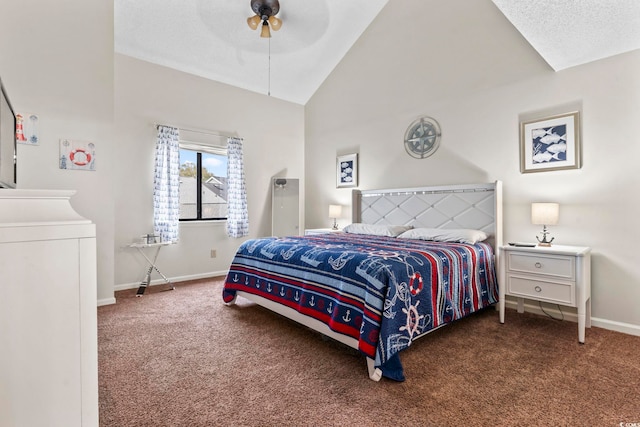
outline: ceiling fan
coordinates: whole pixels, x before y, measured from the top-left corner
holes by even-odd
[[[257,29],[261,21],[262,23],[262,27],[260,37],[266,38],[270,38],[271,36],[270,28],[275,31],[279,30],[282,24],[281,20],[275,16],[279,12],[280,6],[278,0],[251,0],[251,8],[255,14],[247,19],[247,23],[251,29]]]

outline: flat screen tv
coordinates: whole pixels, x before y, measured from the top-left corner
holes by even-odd
[[[1,79],[0,80],[0,188],[15,188],[17,179],[16,172],[16,155],[17,151],[16,140],[16,116],[7,95]]]

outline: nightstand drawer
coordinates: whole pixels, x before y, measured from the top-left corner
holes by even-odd
[[[575,257],[554,255],[555,256],[534,255],[519,253],[508,253],[508,271],[513,272],[527,273],[539,275],[545,275],[572,281],[575,280]]]
[[[508,279],[508,287],[507,292],[512,295],[526,298],[530,298],[568,305],[575,306],[575,285],[571,283],[566,284],[554,282],[550,282],[523,277],[510,275]]]

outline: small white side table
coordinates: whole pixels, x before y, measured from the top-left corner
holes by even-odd
[[[170,290],[175,289],[174,286],[168,278],[160,271],[156,265],[156,263],[161,247],[171,245],[173,242],[163,242],[159,243],[133,243],[128,246],[137,249],[140,254],[144,257],[149,264],[149,267],[140,285],[136,294],[137,297],[141,297],[150,283],[151,275],[154,269],[163,279],[166,283],[170,285]],[[154,248],[155,251],[151,259],[143,250],[148,248]]]
[[[524,313],[524,299],[529,299],[573,307],[577,307],[578,317],[578,335],[580,344],[585,342],[585,327],[591,327],[591,281],[590,258],[591,249],[587,247],[567,246],[554,245],[550,247],[526,247],[502,246],[503,254],[500,268],[501,272],[500,301],[500,322],[504,324],[504,299],[505,295],[517,296],[517,312]]]
[[[316,229],[305,229],[305,235],[317,235],[322,234],[337,233],[342,231],[340,229],[326,228],[320,228]]]

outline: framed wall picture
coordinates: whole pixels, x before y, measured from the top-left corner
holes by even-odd
[[[16,116],[16,139],[17,143],[32,145],[39,145],[38,116],[34,114],[27,113],[23,114],[19,112]]]
[[[85,141],[61,139],[60,142],[59,169],[76,170],[95,171],[96,148],[94,143]]]
[[[581,167],[581,160],[580,121],[579,112],[568,113],[520,123],[520,173],[540,172],[545,171],[571,169],[577,169]]]
[[[337,188],[350,187],[356,187],[358,184],[358,162],[357,153],[353,154],[350,154],[337,157]]]

